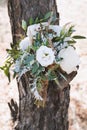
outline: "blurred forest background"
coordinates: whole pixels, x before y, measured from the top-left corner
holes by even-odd
[[[71,98],[70,100],[69,115],[69,119],[70,123],[69,126],[69,130],[87,130],[87,40],[79,40],[75,46],[80,57],[81,61],[80,67],[77,75],[71,83],[71,90],[70,94]],[[76,25],[75,28],[77,31],[76,33],[87,37],[87,0],[77,0],[79,1],[71,0],[57,0],[58,8],[58,10],[60,14],[60,25],[64,25],[66,23],[70,22],[75,25]],[[3,72],[0,71],[0,130],[12,130],[11,128],[13,124],[12,123],[9,109],[7,104],[10,100],[12,98],[18,102],[18,92],[16,82],[14,79],[9,85],[8,83],[8,79],[4,76]],[[9,48],[12,40],[11,35],[10,23],[8,15],[7,6],[7,0],[0,0],[0,66],[3,65],[3,61],[4,62],[7,55],[6,52],[6,48]]]

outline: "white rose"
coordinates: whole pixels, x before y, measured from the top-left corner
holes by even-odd
[[[25,50],[29,47],[27,46],[31,46],[32,44],[32,37],[30,36],[31,37],[26,37],[21,41],[19,45],[20,49],[24,51]]]
[[[75,50],[72,46],[68,46],[67,48],[62,49],[59,53],[58,57],[60,58],[64,58],[60,61],[59,65],[60,63],[60,66],[62,69],[63,70],[68,74],[70,74],[72,72],[77,70],[77,67],[80,63],[80,59]]]
[[[54,53],[52,49],[53,48],[49,48],[45,46],[42,46],[37,50],[36,55],[36,59],[42,66],[46,67],[52,64],[53,64],[53,63],[55,59]]]

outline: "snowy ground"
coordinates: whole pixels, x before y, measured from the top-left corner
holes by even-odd
[[[71,85],[71,99],[69,111],[70,119],[70,125],[69,130],[87,130],[87,40],[80,40],[76,45],[77,51],[81,58],[81,63],[80,68],[78,74],[72,82]],[[79,1],[71,0],[57,0],[59,5],[60,19],[60,24],[63,25],[68,22],[70,22],[76,26],[77,33],[81,34],[79,35],[83,35],[87,36],[87,28],[86,30],[87,24],[87,0],[77,0]],[[13,96],[16,101],[18,98],[17,90],[16,83],[14,80],[10,85],[8,85],[8,81],[7,79],[1,71],[0,72],[0,130],[11,130],[12,123],[11,121],[10,112],[7,103],[7,101],[8,103]],[[4,60],[5,60],[6,54],[6,53],[5,49],[9,47],[9,43],[11,42],[11,35],[9,21],[9,17],[8,19],[6,4],[3,4],[5,0],[0,0],[0,66],[2,65]],[[15,90],[15,94],[14,92]]]

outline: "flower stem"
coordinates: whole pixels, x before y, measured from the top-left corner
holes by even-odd
[[[61,88],[61,86],[58,80],[59,79],[56,79],[54,80],[57,85],[59,88],[60,90]]]

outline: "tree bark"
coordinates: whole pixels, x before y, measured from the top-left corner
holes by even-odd
[[[34,103],[34,99],[30,91],[29,86],[29,73],[28,73],[24,75],[23,75],[20,81],[19,83],[18,81],[19,99],[19,105],[18,122],[17,127],[16,125],[15,130],[68,130],[68,110],[70,98],[70,88],[69,83],[73,78],[76,74],[77,73],[71,73],[70,75],[66,75],[67,79],[67,81],[66,81],[60,77],[59,78],[60,83],[62,87],[62,90],[60,90],[54,82],[50,82],[49,85],[47,93],[47,99],[46,104],[44,108],[37,108],[37,107]],[[21,27],[21,23],[22,19],[26,20],[28,23],[28,21],[30,17],[34,18],[38,17],[37,16],[41,18],[45,14],[49,11],[53,10],[56,14],[58,18],[59,16],[59,14],[57,12],[57,8],[55,0],[8,0],[8,10],[10,18],[12,31],[13,41],[14,44],[18,42],[21,36],[21,34],[25,34],[24,33]],[[11,110],[12,110],[11,107],[12,103],[10,104],[9,105]],[[16,108],[14,107],[16,112],[17,105]],[[15,105],[13,102],[14,106],[16,106]],[[17,111],[16,114],[17,116]]]

